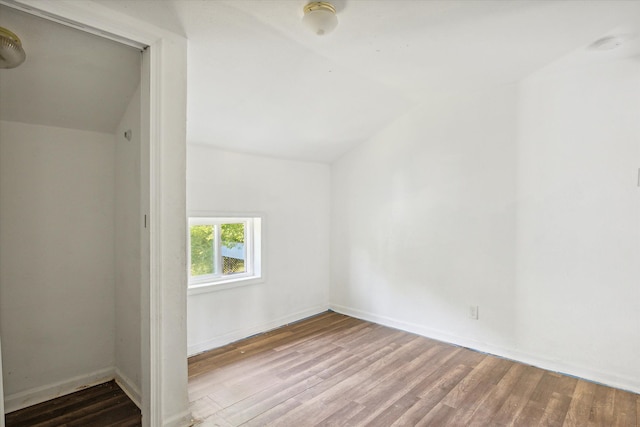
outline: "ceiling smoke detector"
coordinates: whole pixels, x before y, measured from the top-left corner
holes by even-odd
[[[329,33],[335,29],[338,23],[335,6],[328,2],[309,2],[304,8],[304,14],[303,21],[316,35],[324,35]]]

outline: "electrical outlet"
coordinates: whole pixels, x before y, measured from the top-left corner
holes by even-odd
[[[471,319],[478,320],[479,318],[479,306],[473,305],[469,307],[469,318]]]

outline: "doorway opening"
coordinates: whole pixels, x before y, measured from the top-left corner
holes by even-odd
[[[143,122],[148,116],[148,102],[149,66],[142,50],[64,25],[23,10],[0,4],[0,26],[9,26],[22,37],[28,60],[18,68],[0,71],[0,159],[0,322],[0,337],[2,344],[3,414],[114,379],[138,407],[151,407],[142,391],[149,375],[143,371],[148,359],[148,313],[142,300],[149,294],[149,234],[144,227],[149,207],[149,138]]]

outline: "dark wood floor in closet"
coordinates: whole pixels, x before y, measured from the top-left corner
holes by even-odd
[[[141,426],[141,412],[137,407],[114,381],[92,387],[8,414],[5,417],[6,427],[18,427],[35,426],[42,427],[65,426],[90,426],[95,427],[116,426],[120,427]]]
[[[640,395],[566,376],[330,312],[193,357],[189,359],[189,395],[193,416],[207,426],[461,426],[640,426]]]

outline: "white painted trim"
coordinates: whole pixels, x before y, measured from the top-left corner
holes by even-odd
[[[115,380],[118,385],[125,393],[136,405],[139,408],[141,408],[141,394],[139,389],[131,379],[125,375],[116,367],[114,374]]]
[[[312,308],[287,315],[259,325],[234,331],[214,338],[204,342],[189,346],[188,351],[189,356],[191,356],[226,345],[257,334],[263,333],[306,318],[319,314],[328,310],[329,306],[323,305]]]
[[[73,25],[82,27],[86,26],[93,30],[97,30],[115,36],[144,45],[150,45],[162,38],[171,34],[170,32],[146,22],[141,21],[135,18],[115,11],[90,0],[58,0],[54,1],[46,0],[1,0],[0,2],[8,6],[31,9],[43,16],[47,16],[52,19],[59,19]]]
[[[109,367],[83,375],[78,376],[62,381],[34,388],[20,392],[5,396],[5,409],[7,413],[15,411],[33,405],[75,392],[85,388],[104,383],[113,379],[115,372],[113,367]]]
[[[145,44],[123,37],[74,21],[67,19],[63,19],[59,16],[44,12],[41,10],[28,7],[14,0],[2,0],[1,3],[26,13],[48,20],[85,32],[123,44],[140,50],[144,49]]]
[[[206,283],[188,286],[188,296],[189,296],[220,291],[228,289],[233,289],[244,286],[261,284],[265,282],[265,278],[261,276],[251,276],[228,280],[230,279],[218,282]]]
[[[161,107],[158,102],[151,101],[148,105],[149,121],[149,195],[150,193],[148,223],[149,237],[149,300],[141,303],[148,303],[148,355],[149,378],[147,378],[149,394],[147,398],[148,405],[143,404],[143,408],[148,407],[149,413],[148,424],[143,420],[144,427],[161,425],[163,417],[162,382],[162,328],[161,315],[162,311],[161,272],[162,243],[161,236],[162,213],[161,202],[162,193],[161,188],[161,150],[160,143],[162,131],[161,118]],[[152,100],[161,98],[162,88],[162,80],[158,70],[161,68],[162,42],[158,41],[151,49],[149,54],[150,66],[149,86],[150,96]]]
[[[5,420],[4,413],[5,415],[4,406],[4,399],[3,384],[2,363],[2,356],[1,343],[0,345],[0,427],[5,427]]]
[[[640,383],[632,381],[627,378],[604,372],[565,363],[561,361],[542,358],[536,355],[498,346],[468,338],[456,336],[421,325],[392,318],[349,307],[336,304],[330,304],[330,309],[336,312],[382,325],[405,331],[447,343],[460,346],[534,366],[543,369],[579,378],[636,393],[640,393]]]
[[[169,418],[164,422],[163,427],[183,427],[192,426],[194,421],[190,411],[186,411],[175,415]]]

